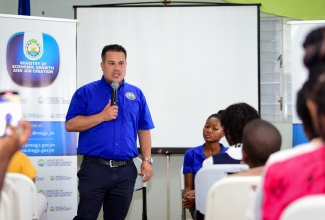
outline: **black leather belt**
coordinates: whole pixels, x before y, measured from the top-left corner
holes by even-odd
[[[131,163],[133,163],[133,159],[125,160],[127,161],[113,160],[107,160],[99,157],[85,156],[84,157],[85,160],[89,160],[94,161],[101,164],[107,165],[111,167],[118,167],[125,166]]]

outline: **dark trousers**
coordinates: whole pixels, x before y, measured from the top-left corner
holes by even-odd
[[[111,168],[110,166],[98,163],[94,161],[84,159],[78,173],[79,182],[78,187],[80,198],[77,215],[73,220],[96,220],[103,204],[104,220],[123,220],[126,218],[133,194],[135,182],[137,177],[137,170],[133,162],[125,166]]]

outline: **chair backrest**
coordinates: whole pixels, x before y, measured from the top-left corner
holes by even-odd
[[[225,177],[230,173],[235,173],[244,171],[249,169],[248,165],[244,164],[217,164],[210,166],[206,167],[202,167],[197,173],[195,177],[195,200],[196,208],[200,213],[205,214],[206,212],[206,205],[208,192],[213,184]]]
[[[14,206],[11,206],[15,204],[13,204],[13,200],[7,193],[2,191],[0,195],[0,219],[13,219],[13,212],[12,214],[11,209],[12,211]]]
[[[182,165],[180,172],[180,186],[182,192],[185,188],[185,183],[183,171],[183,167]]]
[[[183,194],[185,187],[185,183],[183,171],[183,165],[180,170],[180,181],[181,197],[181,202],[183,198]],[[182,214],[181,220],[186,220],[186,210],[183,206],[184,205],[180,205],[182,206]]]
[[[235,177],[228,177],[221,180],[215,183],[211,188],[208,193],[206,213],[205,220],[221,220],[225,219],[230,220],[243,220],[252,219],[252,215],[254,210],[254,203],[256,194],[256,190],[259,185],[261,181],[261,176],[237,176]]]
[[[22,174],[16,173],[6,173],[6,177],[5,178],[9,179],[15,186],[18,192],[19,200],[19,206],[20,220],[37,220],[37,200],[36,202],[37,196],[36,197],[37,191],[35,183],[28,177]]]
[[[134,191],[140,190],[141,189],[145,187],[146,187],[146,183],[142,183],[142,177],[138,175],[136,181]],[[133,159],[135,165],[138,171],[139,174],[141,172],[141,168],[142,160],[140,158],[137,157]]]
[[[280,217],[280,220],[315,220],[324,219],[325,213],[325,195],[308,195],[310,196],[305,196],[298,199],[293,202],[285,208]]]
[[[17,208],[19,208],[19,203],[18,192],[15,186],[9,179],[5,178],[2,189],[0,195],[0,219],[20,219],[20,214],[21,213],[17,212]]]

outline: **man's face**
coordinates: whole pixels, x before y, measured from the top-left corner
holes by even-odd
[[[109,51],[107,52],[106,53],[106,57],[104,62],[101,62],[101,66],[105,80],[110,83],[114,81],[119,83],[120,85],[126,74],[126,68],[127,64],[125,56],[123,52],[117,52]]]

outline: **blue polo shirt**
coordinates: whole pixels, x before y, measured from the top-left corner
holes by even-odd
[[[127,160],[138,156],[137,143],[137,138],[138,130],[149,130],[155,127],[154,126],[148,106],[144,95],[140,89],[123,81],[119,87],[117,97],[118,115],[116,119],[111,121],[103,122],[94,127],[80,133],[78,143],[78,154],[89,156],[94,156],[106,159],[123,160]],[[74,93],[67,113],[66,120],[67,121],[79,115],[89,116],[101,112],[111,99],[112,91],[111,85],[102,76],[101,80],[90,83],[81,87]]]
[[[202,164],[203,162],[206,158],[204,152],[204,143],[203,145],[193,148],[190,149],[186,151],[184,157],[183,170],[183,174],[189,173],[193,173],[193,181],[194,181],[196,174],[198,171],[198,170],[202,168]],[[218,154],[221,154],[227,151],[227,149],[224,145],[220,143],[221,149],[220,153]]]

